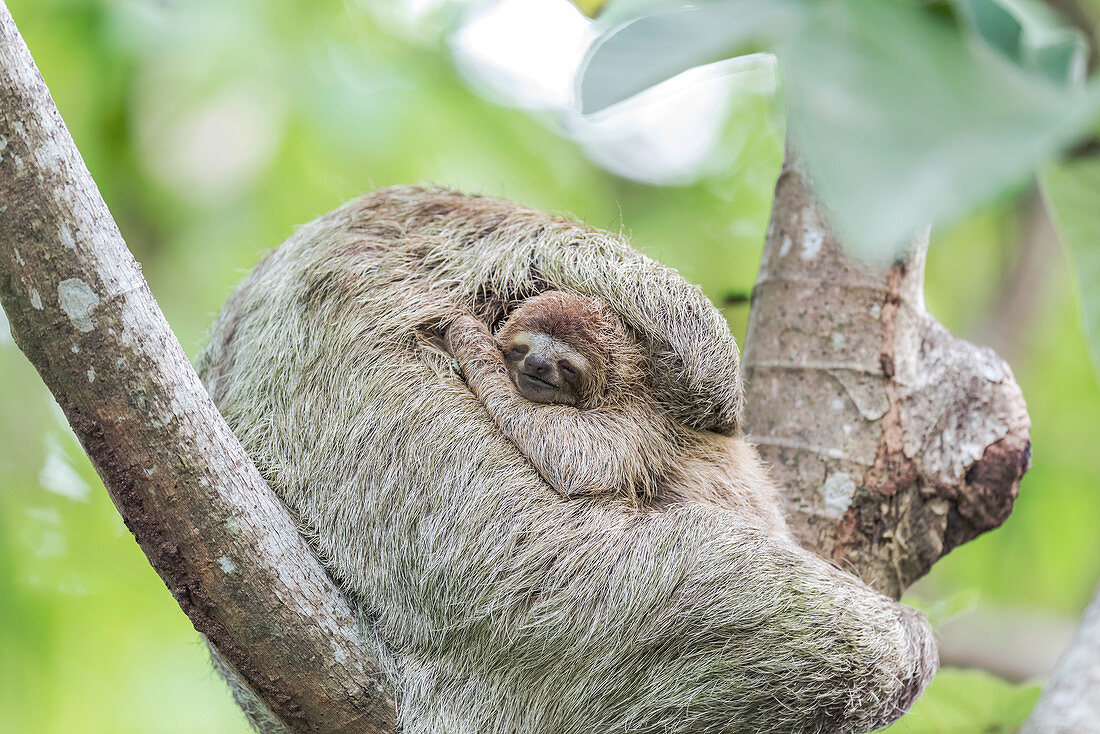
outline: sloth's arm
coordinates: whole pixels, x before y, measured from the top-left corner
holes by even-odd
[[[531,261],[536,263],[534,274],[553,286],[607,301],[648,349],[656,395],[671,417],[692,428],[732,434],[739,430],[743,405],[743,390],[738,347],[725,320],[700,289],[673,270],[630,248],[626,243],[599,233],[564,242],[542,237],[532,243]]]
[[[632,249],[622,238],[574,223],[552,220],[530,212],[497,222],[495,228],[476,218],[462,225],[478,232],[467,236],[472,246],[439,248],[429,257],[435,279],[458,284],[471,301],[486,293],[519,300],[549,289],[568,290],[606,301],[647,347],[657,398],[674,419],[692,428],[732,434],[739,429],[743,398],[738,348],[725,320],[700,290],[671,269]]]
[[[539,239],[532,243],[532,260],[538,264],[537,274],[553,287],[571,290],[607,301],[648,348],[657,395],[671,415],[689,427],[731,434],[739,429],[744,399],[737,344],[724,319],[701,291],[676,272],[616,241],[600,238],[567,244]]]
[[[654,473],[644,462],[642,437],[653,428],[629,406],[614,410],[580,410],[575,407],[534,403],[519,395],[509,379],[499,348],[485,326],[472,317],[464,316],[448,327],[445,338],[448,349],[457,361],[471,390],[485,407],[495,423],[551,486],[563,496],[616,494],[632,500],[650,493]]]

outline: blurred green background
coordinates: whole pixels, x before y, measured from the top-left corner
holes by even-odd
[[[458,76],[435,17],[414,21],[396,5],[368,2],[81,0],[7,0],[13,14],[90,169],[185,350],[194,357],[218,306],[247,269],[300,224],[375,186],[426,180],[511,199],[545,210],[569,212],[595,226],[629,232],[635,244],[703,286],[741,337],[782,153],[783,120],[770,94],[744,94],[731,107],[722,134],[728,172],[691,185],[653,187],[606,173],[560,133],[552,112],[529,113],[485,101]],[[1010,732],[1026,715],[1039,690],[1033,679],[1057,652],[1100,577],[1100,452],[1096,451],[1100,394],[1082,334],[1073,265],[1048,229],[1032,185],[1025,183],[934,237],[928,264],[927,297],[931,311],[955,333],[995,347],[1009,360],[1028,398],[1033,424],[1034,466],[1024,480],[1015,512],[1002,528],[952,552],[910,595],[944,631],[944,661],[975,669],[946,669],[895,732]],[[247,725],[209,663],[204,646],[126,530],[41,381],[6,333],[0,325],[0,732],[93,733],[246,732]],[[985,655],[1002,647],[1024,667],[1009,671]]]

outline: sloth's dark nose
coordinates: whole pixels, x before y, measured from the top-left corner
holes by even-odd
[[[526,371],[532,373],[536,376],[541,377],[551,372],[551,363],[545,358],[535,354],[529,354],[525,361],[525,365]]]

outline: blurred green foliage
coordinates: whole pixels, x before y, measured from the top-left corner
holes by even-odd
[[[904,718],[886,730],[893,734],[1011,734],[1025,721],[1039,694],[1038,686],[1012,686],[990,676],[972,671],[956,670],[941,670],[922,698]]]
[[[1042,181],[1043,192],[1061,238],[1072,254],[1072,260],[1081,291],[1083,324],[1091,347],[1094,365],[1100,373],[1100,212],[1100,157],[1093,157],[1060,165],[1050,166],[1043,172]]]
[[[602,110],[686,69],[765,48],[778,57],[792,140],[847,247],[864,256],[885,259],[901,251],[916,230],[930,223],[947,224],[1012,185],[1095,126],[1100,115],[1100,79],[1084,80],[1087,45],[1081,32],[1060,26],[1055,15],[1031,0],[956,0],[935,5],[941,12],[929,12],[925,4],[893,0],[620,0],[611,4],[579,73],[579,106],[588,113]],[[968,31],[941,16],[955,16],[959,7]]]
[[[7,0],[64,117],[181,343],[192,357],[225,295],[266,248],[276,245],[298,225],[373,187],[412,181],[435,181],[578,216],[593,225],[632,233],[635,244],[698,282],[716,302],[751,290],[782,152],[782,124],[768,99],[748,98],[732,112],[740,153],[736,167],[723,179],[681,188],[654,188],[619,180],[594,166],[546,120],[486,103],[462,85],[436,38],[394,22],[388,9],[364,0],[310,4],[278,0]],[[35,372],[0,328],[0,731],[46,734],[194,732],[243,732],[248,729],[207,659],[204,646],[126,531]],[[1039,607],[1074,616],[1082,609],[1100,573],[1099,453],[1094,450],[1100,395],[1080,329],[1072,270],[1057,250],[1046,255],[1052,273],[1025,320],[999,336],[1017,345],[1014,367],[1028,397],[1034,426],[1035,465],[1024,481],[1016,511],[1003,528],[957,550],[938,565],[921,592],[930,602],[972,589],[996,604]],[[930,309],[955,331],[975,339],[989,321],[1017,253],[1020,190],[937,236],[927,264]],[[977,673],[945,672],[897,730],[911,733],[992,731],[1024,717],[1036,693]],[[744,304],[726,309],[735,333],[744,334]]]

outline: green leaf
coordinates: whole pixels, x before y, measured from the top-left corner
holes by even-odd
[[[890,734],[1008,734],[1016,731],[1029,714],[1039,694],[1039,686],[1032,684],[1012,685],[984,672],[952,669],[944,669],[939,672],[933,682],[907,715],[883,732]]]
[[[1079,90],[1056,85],[967,43],[952,26],[936,21],[912,6],[875,0],[851,0],[847,2],[823,2],[812,28],[778,50],[789,103],[788,125],[823,198],[852,249],[867,257],[891,256],[925,224],[944,224],[1030,176],[1032,171],[1087,130],[1100,111],[1100,86]],[[893,29],[886,38],[881,29]]]
[[[1013,60],[1019,61],[1019,54],[1023,32],[1022,24],[1003,4],[994,0],[958,0],[957,4],[963,17],[978,36]]]
[[[1047,40],[1030,45],[1027,49],[1027,57],[1030,65],[1048,78],[1057,82],[1078,83],[1084,79],[1088,50],[1088,43],[1081,34],[1071,29],[1060,33],[1052,33]]]
[[[956,28],[913,4],[875,0],[774,1],[726,0],[646,15],[608,31],[593,48],[579,74],[579,100],[585,112],[599,109],[695,65],[715,60],[754,41],[778,54],[787,99],[790,134],[846,242],[860,255],[890,258],[927,224],[948,222],[1025,178],[1093,125],[1100,108],[1100,85],[1079,89],[1057,84],[970,43]],[[1005,45],[1013,38],[1011,19],[997,5],[976,5],[987,28]],[[1036,60],[1058,67],[1057,45],[1035,46],[1051,54]]]
[[[1042,191],[1061,239],[1071,254],[1075,267],[1080,296],[1083,325],[1096,371],[1100,376],[1100,158],[1090,158],[1045,168],[1041,175]]]
[[[1083,79],[1089,46],[1083,35],[1075,29],[1066,27],[1048,7],[1034,0],[955,0],[960,12],[974,33],[1019,65],[1060,84],[1077,84]]]
[[[960,589],[930,601],[925,601],[910,594],[903,600],[908,604],[917,608],[925,613],[933,627],[938,628],[945,623],[975,608],[981,596],[981,592],[975,588],[969,587]]]
[[[624,100],[681,72],[705,64],[761,50],[774,44],[776,37],[799,28],[807,7],[798,0],[723,0],[685,7],[678,3],[661,3],[658,10],[654,10],[654,2],[631,0],[624,5],[642,10],[643,14],[613,28],[594,43],[581,65],[577,98],[582,113],[596,112]],[[609,23],[622,17],[624,3],[617,3],[608,8]]]

